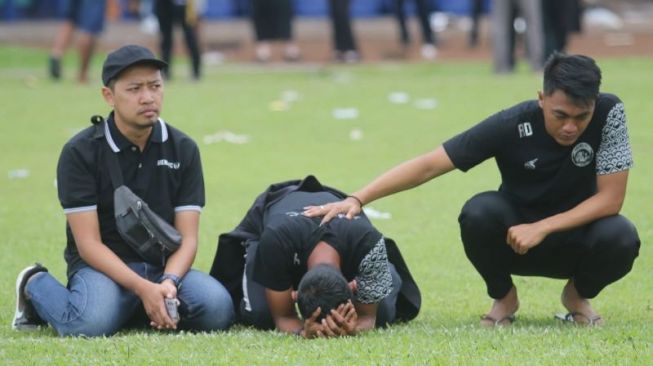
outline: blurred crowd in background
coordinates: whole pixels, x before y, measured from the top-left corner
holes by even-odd
[[[75,38],[80,59],[78,80],[85,83],[88,79],[88,68],[99,38],[105,29],[108,20],[111,27],[121,21],[139,21],[142,32],[158,34],[159,56],[171,65],[174,45],[174,28],[179,27],[182,31],[185,50],[190,58],[191,78],[199,80],[202,74],[202,22],[239,18],[251,21],[255,45],[251,59],[261,63],[269,62],[275,52],[288,62],[302,61],[302,50],[296,41],[292,23],[299,17],[322,17],[329,20],[330,32],[330,59],[335,62],[354,63],[361,61],[360,44],[366,41],[355,34],[354,24],[358,19],[384,16],[396,19],[397,41],[401,49],[408,49],[410,44],[419,43],[419,57],[428,62],[437,60],[439,44],[437,35],[448,14],[467,17],[469,21],[467,43],[470,48],[477,47],[479,40],[479,21],[484,17],[489,20],[493,68],[496,73],[512,73],[516,66],[516,55],[524,55],[533,71],[539,71],[549,55],[556,51],[564,51],[570,33],[581,31],[581,16],[588,3],[578,0],[0,0],[0,21],[8,22],[20,20],[61,19],[62,23],[54,36],[48,66],[50,77],[56,80],[62,77],[61,58]],[[407,21],[413,17],[418,25],[419,39],[411,34]],[[165,78],[172,78],[172,67],[164,70]],[[516,52],[516,47],[523,47],[522,52]]]

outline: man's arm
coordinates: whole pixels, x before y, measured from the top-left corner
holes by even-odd
[[[306,328],[297,314],[292,296],[292,289],[290,288],[284,291],[276,291],[266,288],[265,292],[271,315],[277,330],[288,333],[298,334],[305,338],[312,338],[316,336],[316,329],[306,329]]]
[[[574,228],[607,216],[619,214],[625,197],[628,174],[628,170],[615,173],[597,176],[597,192],[593,195],[570,210],[548,217],[534,223],[517,225],[508,229],[507,242],[516,253],[524,254],[531,248],[539,244],[549,234]]]
[[[456,168],[442,145],[435,150],[402,163],[384,173],[360,190],[352,194],[355,198],[349,197],[342,201],[332,203],[322,206],[311,206],[306,208],[304,214],[310,217],[324,216],[322,222],[328,222],[339,213],[345,213],[350,219],[361,211],[363,205],[383,197],[418,186]]]
[[[198,243],[199,220],[200,214],[198,211],[189,210],[187,211],[180,211],[175,214],[175,227],[181,235],[182,239],[181,247],[169,257],[165,267],[164,273],[176,275],[180,278],[184,276],[190,269],[194,261],[196,255]],[[174,286],[174,284],[171,280],[167,280],[162,283],[168,283]]]
[[[168,294],[168,289],[162,285],[153,283],[141,277],[133,271],[101,241],[98,217],[96,211],[89,211],[85,212],[71,213],[66,215],[81,258],[93,268],[103,273],[117,283],[135,293],[142,301],[149,318],[161,328],[176,328],[176,324],[167,314],[163,300]]]

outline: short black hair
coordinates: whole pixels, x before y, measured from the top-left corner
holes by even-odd
[[[552,94],[557,90],[561,90],[577,104],[586,106],[597,99],[601,82],[601,70],[593,59],[589,57],[581,55],[569,55],[555,51],[548,59],[544,67],[543,93],[548,96]]]
[[[319,264],[311,269],[304,275],[299,284],[297,292],[297,301],[299,310],[301,315],[304,319],[308,319],[318,307],[322,308],[318,318],[319,322],[328,315],[332,309],[336,309],[339,305],[351,300],[353,296],[347,281],[340,271],[334,267],[326,264]]]

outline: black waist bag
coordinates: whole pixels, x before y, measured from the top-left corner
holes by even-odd
[[[180,234],[175,228],[149,208],[146,202],[131,191],[128,187],[123,184],[123,177],[117,157],[107,143],[104,148],[100,150],[101,159],[107,162],[114,192],[114,213],[117,230],[126,243],[144,260],[151,263],[161,263],[165,265],[166,258],[180,247],[182,238]],[[93,116],[91,120],[101,134],[106,127],[106,121],[100,116]]]
[[[164,262],[166,258],[180,247],[182,237],[176,229],[150,209],[148,205],[124,184],[114,190],[114,211],[117,229],[123,239],[144,259],[149,262]]]

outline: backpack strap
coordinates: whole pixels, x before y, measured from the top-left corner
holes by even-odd
[[[106,133],[108,130],[107,122],[102,116],[96,115],[91,117],[91,121],[96,129],[96,136],[104,136],[104,142],[100,148],[100,161],[107,160],[109,172],[113,188],[115,189],[123,185],[123,178],[119,163],[115,153],[111,150],[107,140]],[[106,160],[103,156],[107,156]]]

